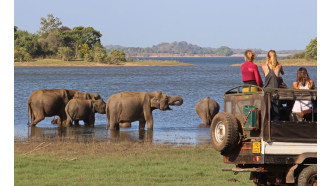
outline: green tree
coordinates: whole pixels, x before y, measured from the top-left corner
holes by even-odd
[[[24,47],[17,47],[15,48],[14,49],[14,61],[18,61],[21,62],[26,61],[30,61],[32,60],[32,56],[28,53]]]
[[[316,38],[311,40],[310,42],[306,47],[305,54],[307,58],[317,59],[317,36]]]
[[[62,46],[63,40],[62,36],[59,29],[54,29],[56,30],[52,30],[46,37],[41,37],[39,40],[40,44],[41,44],[44,55],[49,56],[56,55],[58,51],[58,48]]]
[[[103,62],[106,56],[106,51],[100,43],[101,42],[97,42],[93,47],[93,59],[98,62]]]
[[[114,49],[116,50],[112,50],[107,58],[107,62],[111,64],[117,64],[121,62],[125,62],[126,61],[125,54],[123,51],[118,50]]]
[[[71,60],[74,56],[74,54],[73,50],[69,47],[59,47],[58,50],[58,56],[62,58],[60,59],[67,61]]]
[[[24,51],[33,57],[37,57],[37,56],[41,55],[41,46],[39,42],[38,41],[39,36],[38,35],[29,33],[30,32],[20,30],[16,27],[14,27],[14,48],[18,50],[16,51],[20,51],[22,50],[17,48],[24,48]]]
[[[39,31],[40,35],[46,34],[46,35],[52,31],[52,30],[57,29],[62,25],[62,23],[59,18],[53,18],[55,17],[51,14],[49,14],[48,13],[47,18],[42,17],[40,22],[41,26]]]
[[[216,55],[223,56],[229,56],[233,54],[232,48],[231,50],[229,47],[225,46],[221,46],[220,48],[216,49]]]
[[[79,51],[81,48],[82,47],[84,47],[83,44],[87,44],[90,50],[91,49],[92,49],[94,45],[98,42],[100,42],[100,37],[103,35],[98,31],[93,28],[94,27],[89,27],[77,26],[79,27],[74,27],[72,31],[72,39],[74,40],[74,44],[75,52],[76,57],[78,57]]]

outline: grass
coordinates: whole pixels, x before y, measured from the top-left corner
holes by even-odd
[[[16,62],[15,61],[14,66],[186,66],[191,64],[186,64],[178,61],[170,60],[172,61],[152,60],[136,60],[116,65],[114,64],[109,64],[97,62],[88,62],[80,60],[66,61],[55,59],[37,59],[37,60],[30,62]]]
[[[317,60],[312,59],[308,59],[302,58],[300,59],[278,59],[279,63],[284,66],[316,66],[317,64]],[[265,59],[261,59],[263,60],[258,60],[253,63],[257,64],[258,66],[262,66],[260,65],[265,64]],[[235,64],[231,66],[240,66],[243,64]]]
[[[15,165],[14,171],[15,181],[15,185],[230,185],[254,185],[249,178],[249,173],[242,173],[235,175],[231,172],[223,172],[220,168],[227,167],[235,167],[223,163],[222,156],[209,145],[176,147],[161,145],[155,145],[147,143],[127,142],[114,143],[102,142],[68,142],[59,141],[55,142],[45,142],[43,145],[39,142],[31,142],[27,143],[19,142],[15,142],[15,153],[14,157]],[[38,145],[45,147],[31,152]]]

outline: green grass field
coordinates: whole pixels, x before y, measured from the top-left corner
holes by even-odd
[[[15,181],[15,185],[226,185],[253,185],[253,183],[249,178],[249,173],[240,173],[234,176],[233,172],[223,172],[220,168],[235,166],[223,163],[222,156],[209,145],[191,147],[187,146],[183,147],[173,147],[139,143],[109,143],[105,142],[89,143],[71,143],[55,142],[42,149],[31,152],[39,143],[29,144],[31,143],[15,143],[14,171]]]
[[[16,62],[15,61],[14,66],[186,66],[191,64],[186,64],[181,62],[172,60],[168,61],[156,60],[136,60],[123,63],[117,65],[113,64],[109,64],[96,62],[89,62],[78,60],[70,61],[66,61],[54,59],[39,59],[41,60],[37,60],[30,62]]]

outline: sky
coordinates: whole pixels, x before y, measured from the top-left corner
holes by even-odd
[[[278,0],[274,1],[262,0],[235,0],[231,1],[225,0],[168,0],[164,1],[150,0],[90,0],[14,0],[14,24],[20,29],[35,33],[40,29],[40,18],[52,14],[60,19],[64,25],[72,28],[78,26],[91,26],[102,33],[101,41],[103,45],[119,45],[129,47],[149,47],[163,42],[184,41],[204,47],[215,47],[226,46],[237,49],[253,48],[268,50],[272,49],[279,50],[304,50],[310,41],[317,36],[317,5],[316,0]]]

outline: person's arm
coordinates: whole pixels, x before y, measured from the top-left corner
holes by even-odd
[[[256,64],[254,67],[254,75],[258,86],[263,87],[263,83],[257,66]]]
[[[265,71],[265,64],[261,64],[263,65],[261,66],[264,77],[266,76]]]
[[[298,84],[297,82],[293,82],[293,89],[299,89]]]
[[[315,85],[313,80],[310,80],[309,83],[309,89],[315,89]]]
[[[280,65],[280,72],[283,76],[284,74],[284,72],[283,67],[284,66]]]

